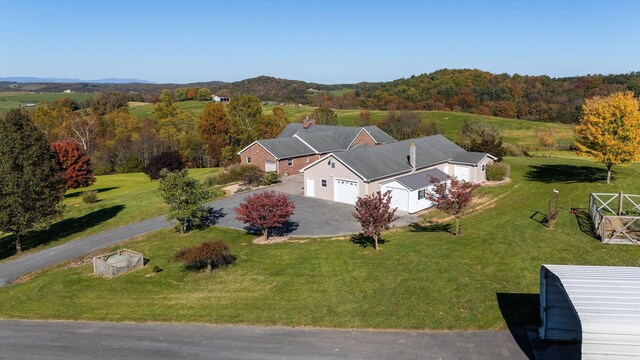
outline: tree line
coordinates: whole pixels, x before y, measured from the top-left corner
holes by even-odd
[[[209,167],[225,165],[237,160],[237,152],[257,139],[276,137],[288,123],[283,108],[275,107],[270,114],[263,114],[261,103],[257,96],[236,96],[227,104],[207,102],[201,117],[195,118],[176,105],[176,95],[182,99],[182,92],[164,90],[157,99],[151,118],[139,118],[129,113],[128,96],[118,93],[100,94],[84,103],[78,103],[66,97],[51,103],[39,103],[31,116],[36,126],[50,143],[70,139],[79,144],[91,158],[98,174],[137,172],[148,166],[151,158],[165,152],[178,151],[188,167]],[[191,91],[196,96],[203,92],[185,88],[187,97]],[[201,96],[211,97],[209,92]]]

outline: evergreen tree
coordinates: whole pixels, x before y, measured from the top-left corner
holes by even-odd
[[[21,253],[21,238],[29,231],[48,224],[62,213],[63,208],[62,203],[66,187],[65,183],[49,145],[44,136],[36,127],[27,113],[16,109],[8,112],[4,119],[0,119],[0,231],[14,234],[16,243],[16,251]]]

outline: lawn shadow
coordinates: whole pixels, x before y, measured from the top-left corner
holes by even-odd
[[[534,211],[532,215],[529,217],[532,221],[533,220],[546,227],[548,222],[547,215],[538,211]]]
[[[65,198],[72,198],[80,196],[80,195],[86,191],[90,191],[88,190],[80,190],[75,192],[67,194],[64,195]],[[106,187],[104,188],[103,188],[92,190],[95,191],[98,193],[101,193],[116,189],[120,188],[118,187]]]
[[[455,235],[454,228],[450,223],[445,223],[430,221],[426,223],[428,224],[423,224],[415,222],[409,224],[409,228],[411,232],[446,232]]]
[[[201,219],[201,227],[207,227],[216,225],[220,219],[226,216],[227,214],[228,213],[224,212],[223,208],[217,209],[211,208],[207,208],[207,214],[203,217]]]
[[[367,236],[361,233],[357,234],[355,234],[351,236],[351,240],[353,243],[365,248],[370,247],[368,246],[374,247],[374,241],[373,237]],[[380,238],[378,242],[379,246],[380,245],[387,243],[389,241],[382,238]]]
[[[38,231],[34,231],[29,233],[22,238],[22,249],[25,251],[42,245],[47,244],[86,230],[102,223],[114,217],[125,208],[123,204],[110,207],[98,210],[82,216],[62,220],[49,226],[48,228]],[[11,235],[0,239],[0,259],[2,259],[15,255],[15,236]]]
[[[525,175],[525,179],[529,181],[534,181],[548,183],[584,183],[605,182],[607,174],[606,169],[590,166],[582,166],[558,164],[544,164],[542,165],[531,165],[529,170]]]
[[[528,332],[536,332],[541,323],[539,312],[539,294],[519,293],[497,293],[496,296],[499,308],[511,334],[518,345],[524,353],[530,359],[535,359],[532,347],[529,338]]]
[[[584,209],[572,208],[572,213],[575,214],[579,229],[585,234],[595,239],[599,239],[598,234],[595,232],[593,220],[588,212]]]
[[[286,236],[298,229],[299,225],[297,222],[293,222],[288,220],[280,227],[274,227],[269,230],[269,236]],[[262,231],[261,228],[249,225],[248,225],[243,228],[248,234],[255,235],[262,235]]]

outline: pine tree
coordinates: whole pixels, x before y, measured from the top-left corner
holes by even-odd
[[[44,136],[36,127],[27,113],[16,109],[8,112],[4,119],[0,119],[0,231],[14,234],[16,241],[16,252],[21,252],[21,238],[29,231],[48,224],[61,214],[63,209],[62,203],[66,186],[50,147]]]

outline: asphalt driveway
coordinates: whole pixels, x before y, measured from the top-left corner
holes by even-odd
[[[16,259],[0,263],[0,286],[10,283],[26,274],[106,248],[128,239],[161,229],[173,226],[171,222],[166,221],[163,216],[144,220],[140,222],[109,230],[16,258]],[[291,221],[284,234],[292,236],[309,237],[341,236],[359,232],[359,227],[351,214],[355,208],[351,205],[331,202],[302,196],[302,176],[292,176],[284,179],[282,183],[267,189],[287,193],[296,202],[296,209]],[[243,230],[245,225],[235,219],[235,213],[234,208],[247,196],[266,189],[261,189],[245,193],[235,194],[206,204],[216,213],[216,225]],[[399,214],[400,218],[393,224],[397,226],[406,225],[417,220],[417,217],[405,214]]]

